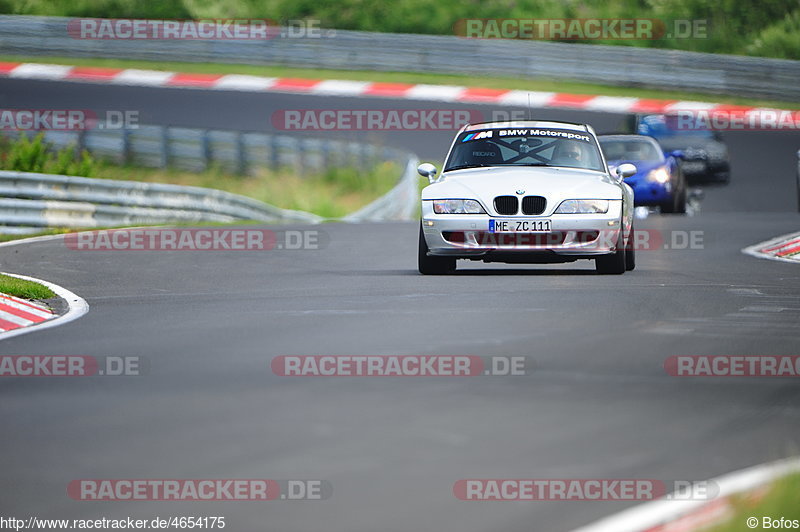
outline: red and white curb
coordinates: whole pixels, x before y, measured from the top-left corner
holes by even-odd
[[[88,311],[88,305],[85,300],[64,288],[49,282],[26,276],[3,272],[2,274],[38,283],[51,289],[56,295],[65,300],[68,306],[68,312],[58,316],[45,306],[0,293],[0,340],[20,335],[36,330],[40,330],[64,324],[80,317]]]
[[[679,110],[735,112],[739,113],[760,112],[766,110],[761,108],[703,102],[608,96],[456,86],[358,81],[265,77],[233,74],[223,75],[130,69],[122,69],[31,63],[16,63],[0,62],[0,75],[11,78],[83,82],[156,87],[243,91],[250,92],[277,92],[322,95],[368,97],[484,104],[503,106],[569,109],[592,111],[632,113],[660,113]]]
[[[756,466],[738,471],[710,480],[709,483],[719,487],[719,493],[716,498],[708,500],[669,500],[669,497],[637,506],[573,531],[574,532],[691,532],[705,529],[725,522],[735,514],[735,508],[732,501],[732,496],[748,492],[756,498],[762,495],[758,490],[780,478],[800,471],[800,459],[793,458]]]
[[[12,296],[0,293],[0,333],[7,332],[21,327],[25,327],[44,322],[55,317],[54,312],[44,305],[39,304]]]
[[[800,263],[800,232],[778,237],[743,249],[742,252],[748,255],[760,258],[788,262]]]

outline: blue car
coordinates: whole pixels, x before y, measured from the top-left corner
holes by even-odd
[[[652,136],[657,141],[665,153],[677,150],[683,153],[680,168],[690,182],[727,184],[730,180],[731,168],[729,151],[719,132],[703,127],[681,127],[681,121],[676,114],[644,114],[630,117],[634,122],[633,132],[640,135]]]
[[[614,169],[622,163],[633,163],[636,167],[638,173],[624,180],[634,191],[634,205],[639,206],[659,206],[662,213],[686,213],[687,183],[679,162],[682,154],[679,150],[665,154],[658,143],[652,137],[639,135],[601,135],[598,139],[612,174]]]

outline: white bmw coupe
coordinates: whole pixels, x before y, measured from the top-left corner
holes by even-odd
[[[418,264],[421,274],[445,274],[455,271],[457,259],[513,263],[560,263],[593,258],[598,274],[621,274],[635,268],[635,251],[632,244],[634,199],[632,190],[622,179],[636,173],[635,165],[621,164],[613,174],[609,170],[593,129],[588,125],[550,121],[520,121],[471,124],[461,129],[451,145],[441,177],[432,164],[421,164],[417,171],[432,183],[423,189]]]

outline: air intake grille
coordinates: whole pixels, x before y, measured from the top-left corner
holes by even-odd
[[[538,196],[527,196],[523,198],[522,206],[522,210],[524,214],[529,215],[538,215],[543,213],[545,209],[546,205],[546,201],[544,197]]]
[[[512,215],[517,214],[518,210],[518,201],[517,197],[513,196],[497,196],[494,200],[494,207],[498,214],[505,215]]]

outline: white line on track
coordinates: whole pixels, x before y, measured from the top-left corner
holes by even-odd
[[[646,503],[624,511],[575,530],[572,532],[642,532],[674,521],[700,511],[705,507],[734,494],[752,490],[789,474],[800,472],[800,458],[791,458],[739,470],[716,478],[710,481],[718,486],[720,491],[717,497],[709,500],[671,500],[663,499]]]

